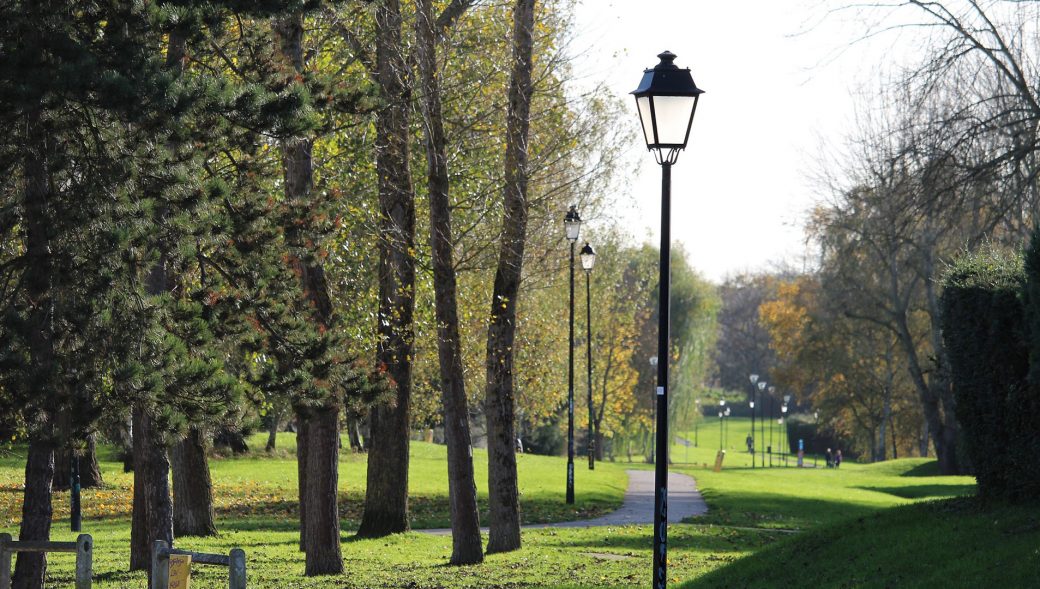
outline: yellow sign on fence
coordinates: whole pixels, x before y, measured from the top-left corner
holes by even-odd
[[[173,554],[169,554],[169,563],[168,589],[190,589],[190,581],[191,555]]]

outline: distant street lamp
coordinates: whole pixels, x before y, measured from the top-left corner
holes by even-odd
[[[814,443],[818,438],[819,432],[818,428],[819,412],[814,410],[814,433],[813,435],[814,439]],[[814,468],[817,467],[817,452],[814,451],[813,456],[814,464]]]
[[[580,252],[580,262],[586,274],[586,279],[587,339],[587,359],[588,405],[589,416],[588,427],[588,451],[589,469],[594,471],[595,461],[595,442],[593,427],[594,413],[592,383],[591,312],[590,275],[595,263],[596,255],[591,245],[587,242]]]
[[[755,422],[755,404],[756,384],[759,378],[759,374],[751,374],[749,377],[752,387],[752,392],[751,399],[749,404],[751,409],[751,436],[752,442],[750,451],[752,460],[752,468],[755,468],[755,454],[754,450],[755,444],[754,436]]]
[[[72,532],[80,532],[82,519],[81,512],[81,489],[80,466],[80,457],[77,451],[73,450],[70,454],[71,458],[70,479],[70,527]]]
[[[760,463],[763,468],[766,464],[766,442],[765,429],[764,429],[766,420],[764,406],[762,403],[761,394],[765,392],[767,385],[765,381],[760,380],[757,385],[760,395],[759,400],[760,408],[762,411],[762,417],[760,420],[760,438],[761,444],[758,445],[761,449],[761,458]]]
[[[728,448],[728,423],[731,412],[731,407],[726,407],[724,414],[725,419],[723,423],[724,427],[724,449]]]
[[[773,432],[774,428],[773,421],[775,413],[774,404],[774,398],[776,387],[774,386],[768,386],[769,396],[769,419],[770,423],[768,451],[769,457],[769,464],[772,468],[773,460],[772,462],[773,448]]]
[[[698,419],[694,422],[695,430],[695,434],[694,447],[698,447],[698,428],[700,419],[703,415],[701,404],[701,399],[699,397],[695,400],[697,411],[697,415]]]
[[[704,92],[696,86],[689,69],[681,69],[674,64],[675,55],[666,51],[658,55],[660,62],[652,69],[645,70],[638,87],[633,91],[647,148],[652,151],[662,170],[661,240],[660,254],[658,355],[661,359],[657,381],[657,455],[655,479],[653,576],[653,589],[665,589],[667,582],[667,483],[668,447],[667,414],[669,327],[671,166],[676,162],[679,152],[685,149],[699,97]]]
[[[719,421],[719,429],[720,437],[719,450],[722,451],[723,447],[723,421],[724,413],[721,409],[718,413]]]
[[[784,403],[781,407],[782,416],[781,417],[781,426],[784,443],[784,454],[786,455],[790,450],[789,434],[787,430],[786,421],[786,416],[788,412],[791,395],[789,394],[783,396]]]
[[[568,450],[566,496],[566,504],[573,504],[575,500],[574,487],[574,346],[574,268],[575,246],[580,234],[581,219],[576,207],[572,205],[566,214],[564,222],[566,237],[569,242],[570,248],[569,280],[570,284],[569,315],[569,361],[568,384]]]

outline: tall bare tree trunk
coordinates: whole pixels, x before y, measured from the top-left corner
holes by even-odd
[[[26,268],[24,278],[29,322],[33,327],[29,342],[33,368],[41,377],[33,379],[47,386],[53,382],[55,355],[54,335],[51,327],[52,297],[50,283],[52,270],[47,212],[52,193],[48,156],[51,148],[41,120],[43,116],[40,109],[28,114],[26,122],[28,144],[23,167],[25,180],[24,211]],[[24,499],[19,540],[44,541],[49,540],[52,512],[52,486],[55,472],[53,426],[44,426],[30,441],[25,473]],[[47,560],[45,553],[19,553],[12,586],[21,589],[42,589]],[[43,423],[51,423],[55,416],[49,408],[54,404],[45,400],[42,418]],[[57,395],[56,390],[42,390],[38,393],[46,398]]]
[[[378,178],[381,224],[377,363],[385,368],[396,385],[395,403],[373,408],[370,417],[370,436],[365,506],[358,536],[375,537],[406,531],[409,527],[408,510],[409,422],[410,413],[415,273],[414,247],[415,233],[415,207],[409,160],[410,131],[409,126],[410,91],[405,81],[406,65],[402,54],[401,15],[398,0],[383,0],[376,4],[376,77],[384,103],[376,118],[376,165]]]
[[[358,415],[353,411],[347,408],[345,418],[346,425],[348,432],[348,438],[350,447],[352,452],[357,453],[365,451],[364,442],[360,429],[361,421]]]
[[[169,482],[170,465],[164,440],[156,429],[148,407],[139,403],[132,410],[134,474],[134,493],[131,532],[130,570],[147,570],[151,580],[151,550],[155,540],[163,540],[173,544],[173,511],[171,491]],[[170,292],[174,285],[171,275],[167,252],[161,250],[156,265],[150,269],[145,279],[145,290],[148,295],[161,295]],[[172,72],[178,74],[183,71],[183,63],[186,53],[186,42],[182,35],[176,32],[170,32],[165,66]],[[166,211],[160,210],[156,213],[160,218],[166,215]]]
[[[212,486],[207,454],[207,441],[204,433],[195,427],[191,427],[186,437],[173,446],[171,454],[171,462],[173,474],[173,527],[175,536],[212,536],[217,534],[214,515]]]
[[[453,244],[449,190],[449,182],[435,44],[436,34],[430,0],[416,0],[417,13],[415,23],[418,59],[422,88],[422,107],[428,169],[428,196],[430,211],[430,238],[434,276],[435,310],[438,327],[438,353],[447,450],[449,491],[453,546],[450,562],[457,565],[480,563],[483,559],[467,406],[457,308],[456,276],[453,261]]]
[[[337,493],[338,489],[339,427],[339,413],[335,405],[317,410],[309,421],[307,461],[308,474],[307,478],[306,517],[308,524],[305,537],[306,567],[305,572],[307,576],[343,573],[343,567],[340,544],[340,531]]]
[[[300,466],[301,548],[306,552],[306,572],[308,576],[340,573],[343,569],[339,540],[338,497],[337,493],[339,436],[338,430],[339,400],[333,394],[320,405],[299,413],[301,433],[306,428],[305,440],[298,439],[298,457],[302,458]],[[299,278],[303,297],[313,311],[312,319],[322,329],[328,329],[333,322],[331,302],[322,266],[307,261],[306,241],[289,228],[287,233],[291,262]],[[291,137],[282,144],[286,199],[301,216],[307,214],[313,183],[312,137]],[[303,45],[303,13],[297,13],[274,24],[281,58],[294,75],[299,76],[305,73]]]
[[[276,447],[277,435],[281,423],[282,411],[278,410],[270,415],[271,421],[269,425],[268,439],[265,446],[265,451],[269,453],[274,451]]]
[[[296,450],[298,470],[298,496],[300,527],[299,546],[299,551],[306,551],[307,523],[307,508],[306,510],[308,461],[310,421],[303,410],[296,410],[297,419]]]
[[[521,546],[515,436],[515,403],[513,369],[517,301],[521,278],[528,216],[527,188],[528,182],[528,140],[530,117],[534,14],[534,0],[516,0],[513,17],[513,52],[507,116],[503,226],[501,247],[495,278],[488,333],[486,369],[487,373],[486,408],[488,436],[490,525],[488,553],[516,550]]]
[[[170,466],[166,448],[145,408],[135,407],[133,415],[134,463],[134,495],[131,534],[130,570],[148,570],[150,579],[151,549],[157,539],[173,544],[173,509],[169,482]]]

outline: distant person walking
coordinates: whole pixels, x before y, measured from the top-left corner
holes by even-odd
[[[750,454],[754,454],[754,442],[753,437],[749,434],[746,439],[746,444],[748,451]]]
[[[842,453],[840,449],[839,448],[836,452],[835,457],[835,468],[839,468],[842,461]]]
[[[826,454],[826,464],[827,468],[832,468],[834,465],[834,456],[831,449],[827,447]]]

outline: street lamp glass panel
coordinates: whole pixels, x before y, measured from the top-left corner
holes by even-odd
[[[651,366],[657,366],[658,362],[658,358],[655,354],[655,356],[651,356],[649,360]]]
[[[574,242],[579,238],[581,222],[581,219],[575,206],[571,206],[565,217],[565,228],[566,236],[569,241]]]
[[[791,398],[791,394],[787,394],[783,396],[783,398],[785,403],[789,403]]]
[[[751,374],[749,377],[751,383],[753,384],[757,383],[758,379],[759,379],[759,375],[755,374]]]
[[[755,404],[754,400],[749,402],[749,406],[752,410],[754,408]]]
[[[730,408],[727,407],[725,411],[725,415],[728,417],[729,416],[731,412]]]
[[[587,272],[591,272],[595,263],[596,253],[587,241],[585,245],[580,252],[580,261],[583,269]]]
[[[786,405],[782,405],[781,409],[783,413],[786,413],[788,410],[788,406]]]
[[[655,142],[655,135],[653,125],[653,117],[651,113],[650,101],[650,97],[645,96],[637,98],[637,106],[644,135],[645,140],[648,145]]]
[[[719,405],[721,406],[725,406],[726,402],[724,399],[722,399],[719,401]]]
[[[774,386],[769,386],[769,392],[770,394],[774,394],[776,389],[776,387]]]
[[[758,387],[760,391],[764,391],[767,385],[768,384],[764,381],[758,383]]]
[[[683,145],[687,143],[688,132],[693,116],[693,112],[697,97],[679,96],[656,96],[652,98],[655,128],[657,135],[657,143],[665,145]]]

